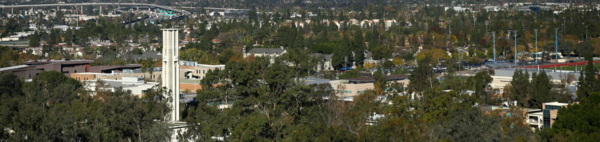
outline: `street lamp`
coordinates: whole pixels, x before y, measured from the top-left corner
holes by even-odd
[[[586,29],[585,37],[583,38],[586,42],[588,39],[588,33],[587,35],[589,26],[586,26],[584,21],[583,23],[582,21],[582,25],[584,25]]]

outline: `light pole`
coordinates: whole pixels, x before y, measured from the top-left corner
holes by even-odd
[[[488,27],[489,21],[487,20],[485,21],[486,29],[486,33],[488,31]]]
[[[585,36],[587,42],[588,39],[589,40],[588,32],[589,26],[586,26],[586,38]]]
[[[516,67],[517,63],[517,30],[514,30],[515,45],[515,52],[514,50],[515,54],[515,62],[514,60],[515,64]]]
[[[494,59],[494,63],[496,63],[496,57],[495,42],[495,31],[492,31],[493,39],[493,49]]]
[[[558,61],[558,52],[557,51],[558,44],[557,40],[558,42],[557,32],[558,28],[555,28],[555,56],[557,63]]]
[[[535,44],[536,48],[535,55],[536,53],[536,58],[535,62],[537,65],[538,61],[538,50],[537,41],[538,43],[537,37],[537,33],[538,29],[534,29],[536,38],[536,43]]]
[[[448,27],[449,29],[447,37],[448,39],[449,44],[450,42],[450,41],[449,37],[451,33],[451,25],[452,19],[449,19]],[[449,51],[450,48],[452,45],[448,45],[451,46],[446,48],[448,48]],[[447,42],[446,44],[448,44]]]
[[[563,38],[565,36],[566,26],[566,21],[565,23],[566,20],[564,16],[563,19],[563,25],[562,23],[563,29],[563,36],[562,34]]]

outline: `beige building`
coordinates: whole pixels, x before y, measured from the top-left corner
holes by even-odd
[[[182,79],[199,80],[200,80],[204,78],[206,74],[210,70],[220,69],[221,70],[225,69],[225,65],[216,65],[198,64],[197,62],[189,61],[181,61],[180,64],[180,74],[184,75],[179,77]]]

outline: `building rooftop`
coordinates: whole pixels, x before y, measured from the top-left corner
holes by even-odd
[[[363,77],[359,78],[354,78],[348,79],[349,81],[349,83],[364,83],[375,82],[374,77]],[[387,81],[402,80],[406,79],[409,77],[406,75],[400,74],[402,75],[392,75],[386,76]]]
[[[28,65],[18,65],[16,66],[12,66],[8,67],[0,68],[0,72],[14,69],[24,68],[30,66]]]
[[[565,103],[555,102],[548,102],[544,103],[544,105],[548,105],[561,106],[565,106],[569,105],[569,103]]]
[[[262,54],[260,53],[271,54],[280,54],[284,52],[285,50],[286,49],[276,48],[254,48],[252,49],[248,52],[246,53]]]
[[[315,57],[322,57],[326,60],[331,60],[332,58],[332,54],[328,54],[314,53],[315,54],[310,54],[310,56]]]
[[[43,64],[56,63],[67,64],[65,65],[74,64],[87,64],[94,63],[94,61],[92,60],[38,60],[36,61],[31,61],[23,62],[23,64],[30,65],[38,65]]]
[[[156,59],[162,58],[162,56],[161,52],[155,51],[146,51],[144,52],[140,55],[135,54],[127,55],[129,59],[145,59],[149,58]]]

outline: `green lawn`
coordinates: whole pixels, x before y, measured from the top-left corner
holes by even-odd
[[[588,65],[586,64],[587,65],[575,66],[564,66],[563,65],[562,70],[567,70],[574,71],[576,66],[577,68],[578,66],[578,71],[583,68],[586,68],[584,67]],[[600,63],[597,63],[593,65],[595,66],[593,67],[600,68]],[[562,68],[560,67],[556,67],[557,70],[559,70]],[[554,67],[550,68],[545,68],[548,69],[554,69]]]

